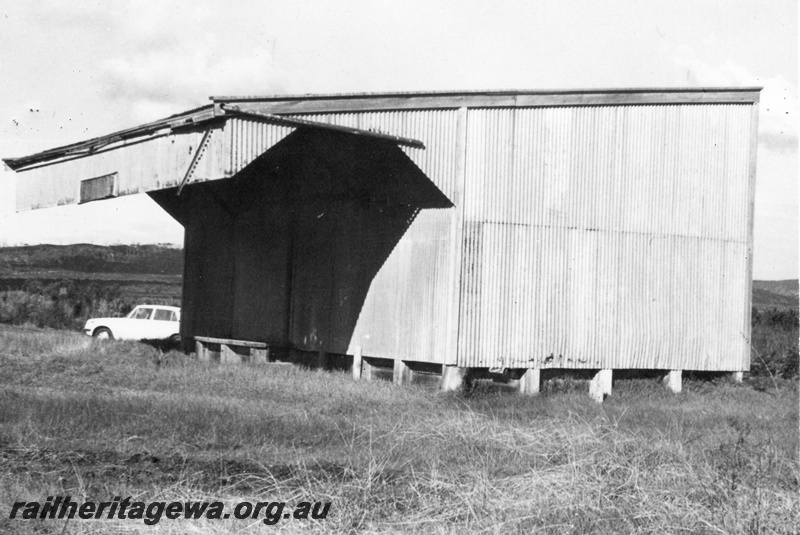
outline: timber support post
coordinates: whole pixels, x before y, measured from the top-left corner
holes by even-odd
[[[680,393],[682,390],[682,370],[672,370],[665,374],[662,380],[662,384],[668,389],[674,393]]]
[[[355,350],[351,367],[351,371],[353,379],[357,381],[362,378],[363,363],[362,354],[362,350],[359,345]]]
[[[206,362],[209,361],[210,356],[206,350],[205,345],[199,341],[195,341],[195,353],[198,360]]]
[[[399,359],[394,359],[393,378],[393,382],[398,385],[407,384],[411,383],[413,378],[413,372],[403,360]]]
[[[362,380],[371,381],[373,380],[373,366],[366,358],[361,357],[362,362],[361,371],[361,376]]]
[[[232,363],[237,364],[243,361],[242,357],[228,344],[221,344],[220,362],[225,364]]]
[[[600,369],[591,380],[589,386],[589,394],[592,399],[599,403],[603,402],[605,398],[611,394],[612,389],[613,371],[610,369]]]
[[[222,350],[220,344],[209,342],[202,340],[196,340],[195,345],[196,349],[196,353],[198,360],[206,362],[220,362]]]
[[[329,357],[328,353],[324,350],[319,350],[317,360],[317,367],[324,370],[329,368]]]
[[[446,392],[459,391],[463,390],[466,373],[466,369],[456,366],[442,365],[441,390]]]
[[[541,370],[538,368],[533,368],[525,371],[520,378],[518,383],[519,393],[525,395],[530,395],[532,396],[539,395],[541,390]]]
[[[269,348],[261,349],[263,348],[250,348],[250,361],[253,363],[266,364],[269,360]]]
[[[198,360],[207,362],[232,363],[265,363],[269,361],[270,350],[266,343],[201,336],[195,336],[195,349]]]

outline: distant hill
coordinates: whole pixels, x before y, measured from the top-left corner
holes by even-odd
[[[112,297],[120,299],[130,306],[144,302],[174,305],[180,305],[182,286],[183,264],[183,249],[161,245],[125,245],[103,246],[87,244],[67,245],[41,245],[0,248],[0,291],[23,291],[33,294],[54,295],[102,295],[113,301]]]
[[[19,275],[42,271],[61,271],[91,273],[99,273],[183,275],[183,253],[182,249],[162,245],[123,245],[103,246],[88,244],[73,244],[71,245],[38,245],[0,248],[0,273],[7,275],[15,274]]]
[[[797,278],[792,280],[772,281],[759,281],[757,280],[753,282],[753,306],[759,309],[774,308],[798,308],[799,300],[799,287]]]
[[[128,280],[132,283],[147,280],[154,283],[168,283],[177,287],[169,293],[179,293],[180,279],[183,273],[183,249],[162,245],[123,245],[103,246],[88,244],[67,245],[41,245],[0,248],[0,280],[6,279],[12,287],[18,287],[25,280],[32,278],[52,279],[59,278],[73,279]],[[798,308],[799,291],[798,279],[777,281],[753,281],[753,306],[759,309],[776,308]],[[120,277],[115,275],[135,275],[153,275],[144,279],[140,277]]]

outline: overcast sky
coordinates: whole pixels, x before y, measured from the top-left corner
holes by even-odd
[[[207,103],[209,95],[222,95],[480,89],[532,89],[707,86],[764,86],[760,115],[756,203],[754,277],[761,280],[798,277],[798,18],[796,1],[540,1],[330,1],[273,0],[80,2],[0,0],[0,157],[20,156],[123,129]],[[4,169],[0,174],[0,245],[47,243],[182,243],[182,228],[143,194],[93,204],[14,213],[14,173]],[[142,214],[149,214],[150,224],[140,224]],[[137,225],[127,224],[136,215]]]

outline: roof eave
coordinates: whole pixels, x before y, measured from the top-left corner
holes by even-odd
[[[16,158],[2,158],[3,162],[10,168],[15,171],[43,162],[74,155],[90,154],[99,149],[115,143],[154,134],[162,130],[171,130],[190,127],[215,118],[213,105],[206,105],[201,107],[145,124],[87,140],[51,149],[30,155]]]
[[[685,88],[619,88],[611,89],[452,91],[292,95],[209,97],[214,103],[115,133],[17,158],[4,158],[3,162],[14,171],[24,170],[37,164],[72,157],[86,156],[114,144],[159,133],[163,130],[186,128],[213,120],[224,113],[221,108],[222,103],[240,103],[257,107],[261,102],[270,109],[245,109],[241,111],[257,111],[280,114],[346,111],[357,109],[391,109],[440,107],[547,106],[682,103],[693,102],[758,104],[761,87],[713,87]]]
[[[210,96],[209,100],[216,102],[261,101],[285,101],[308,100],[391,98],[432,97],[507,96],[522,96],[533,95],[537,96],[558,95],[624,94],[681,93],[723,93],[732,92],[757,93],[764,89],[759,86],[731,87],[669,87],[569,89],[513,90],[460,90],[354,93],[293,94],[251,95],[220,95]]]

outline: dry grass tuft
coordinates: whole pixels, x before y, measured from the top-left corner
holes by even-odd
[[[74,498],[104,500],[120,495],[145,500],[220,500],[232,507],[236,501],[332,501],[331,513],[326,521],[285,520],[268,529],[279,532],[518,533],[795,533],[799,531],[798,386],[785,380],[767,391],[728,383],[686,382],[683,395],[674,396],[652,381],[619,381],[607,403],[597,406],[581,391],[568,387],[533,400],[480,388],[468,399],[414,386],[398,388],[385,382],[355,383],[346,374],[317,372],[284,365],[205,366],[178,352],[162,353],[148,345],[126,342],[103,343],[76,334],[0,325],[0,530],[28,533],[62,533],[63,521],[8,521],[9,506],[16,500],[42,500],[49,495],[70,493]],[[229,533],[262,526],[258,521],[204,520],[160,521],[157,531],[167,533]],[[147,533],[153,529],[137,521],[72,521],[65,533]]]

